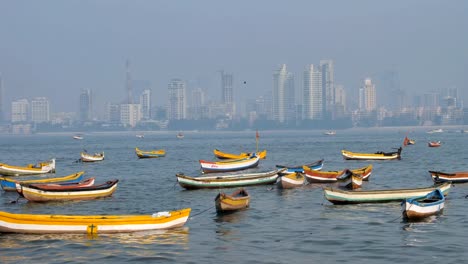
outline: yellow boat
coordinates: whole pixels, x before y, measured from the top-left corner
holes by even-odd
[[[217,149],[213,150],[215,156],[220,159],[240,159],[249,157],[253,154],[251,153],[249,153],[243,152],[239,154],[234,154],[223,152]],[[267,151],[265,150],[257,152],[256,151],[256,156],[257,156],[261,159],[265,159],[267,155]]]
[[[135,149],[136,155],[140,158],[157,158],[165,156],[166,154],[165,150],[161,149],[160,150],[146,151],[140,150],[140,149],[136,147]]]
[[[246,190],[242,188],[239,189],[235,191],[230,195],[224,193],[220,193],[216,196],[215,200],[215,204],[217,212],[221,213],[243,209],[249,207],[250,197],[250,196]]]
[[[6,191],[16,191],[16,183],[19,183],[25,185],[31,184],[54,183],[65,183],[78,182],[82,180],[83,178],[84,171],[82,171],[77,173],[66,176],[61,177],[49,178],[36,179],[24,180],[16,180],[5,178],[0,178],[0,184],[3,190]]]
[[[385,152],[367,153],[363,153],[353,152],[345,150],[342,150],[342,155],[344,159],[349,160],[393,160],[397,159],[400,160],[401,158],[401,153],[402,149],[400,146],[397,151],[393,152]]]
[[[0,175],[11,176],[35,175],[41,174],[54,173],[55,173],[55,159],[52,159],[52,160],[44,162],[39,162],[39,163],[35,165],[33,164],[29,164],[25,167],[21,166],[15,166],[2,163],[0,163]]]
[[[186,208],[180,210],[155,213],[151,215],[50,215],[16,214],[0,211],[0,232],[17,233],[30,233],[34,234],[49,233],[75,233],[88,234],[111,233],[118,233],[144,231],[162,229],[168,229],[183,226],[186,222],[192,209]]]

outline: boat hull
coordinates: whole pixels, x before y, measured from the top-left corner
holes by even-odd
[[[279,177],[277,181],[277,186],[282,189],[290,189],[299,187],[303,186],[305,182],[305,178],[303,174],[297,172],[293,172]]]
[[[304,173],[306,180],[310,183],[331,183],[338,182],[338,178],[344,174],[346,170],[340,171],[321,171],[309,170],[308,168],[304,168]],[[352,173],[361,175],[363,181],[368,181],[373,169],[373,165],[368,165],[368,166],[356,169],[351,170]]]
[[[111,196],[115,191],[117,187],[118,179],[113,181],[108,181],[106,184],[95,186],[81,188],[62,190],[43,190],[38,188],[34,188],[17,184],[16,187],[18,193],[29,201],[32,202],[41,202],[60,201],[83,200],[89,200],[107,197]]]
[[[201,160],[199,162],[203,173],[229,172],[243,170],[251,168],[257,167],[259,163],[260,158],[255,156],[243,159],[229,160],[216,162]]]
[[[38,183],[36,184],[49,183],[69,183],[78,182],[84,179],[83,178],[84,171],[62,177],[52,178],[39,179],[25,180],[15,180],[4,178],[0,178],[0,182],[1,188],[5,191],[16,191],[16,183],[25,184],[31,184]]]
[[[434,182],[438,183],[443,182],[461,183],[465,183],[468,182],[468,172],[458,172],[448,173],[436,171],[429,171],[430,174]]]
[[[9,176],[16,176],[35,175],[46,174],[55,172],[55,159],[51,159],[53,160],[47,162],[39,163],[41,166],[36,168],[31,165],[32,166],[26,167],[18,166],[14,166],[6,164],[0,164],[0,175]]]
[[[439,190],[435,190],[424,197],[420,199],[406,199],[402,204],[402,213],[404,218],[410,220],[420,220],[429,217],[429,216],[441,214],[443,211],[445,202],[445,198],[443,194]]]
[[[215,199],[215,204],[216,210],[218,214],[221,213],[231,212],[248,208],[250,203],[250,196],[244,189],[236,190],[233,194],[229,195],[228,195],[224,193],[219,193]]]
[[[438,188],[446,195],[447,195],[451,187],[451,183],[450,182],[425,188],[405,189],[371,190],[373,191],[347,191],[329,187],[324,187],[324,193],[326,199],[334,204],[347,204],[370,203],[400,202],[406,199],[423,197]]]
[[[345,150],[342,150],[342,155],[344,159],[349,160],[396,160],[396,159],[400,160],[401,158],[401,152],[402,148],[400,147],[397,152],[390,152],[386,153],[382,152],[372,153],[361,153],[353,152]]]
[[[95,162],[104,160],[105,157],[103,153],[92,155],[83,152],[79,155],[81,156],[81,161],[84,162]]]
[[[180,186],[186,189],[224,188],[235,187],[239,187],[257,185],[262,185],[271,184],[275,183],[278,177],[282,170],[275,170],[273,171],[258,173],[241,174],[225,175],[207,176],[201,177],[192,177],[182,174],[176,174],[177,180]]]
[[[252,153],[245,153],[243,152],[239,154],[235,154],[223,152],[217,149],[216,148],[213,152],[215,156],[219,159],[239,159],[251,157]],[[257,156],[261,159],[265,159],[267,154],[267,151],[265,150],[257,152],[256,151],[256,156]]]
[[[136,154],[140,159],[145,158],[155,158],[164,157],[166,154],[165,150],[161,149],[162,150],[147,151],[143,151],[137,148],[135,150]]]
[[[44,215],[22,214],[14,214],[0,211],[0,232],[41,234],[48,233],[69,233],[90,234],[113,233],[123,233],[141,231],[164,229],[176,228],[184,225],[188,219],[191,208],[184,209],[150,215],[92,215],[88,216],[82,215]]]

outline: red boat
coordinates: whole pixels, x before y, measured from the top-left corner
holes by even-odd
[[[428,141],[428,146],[431,147],[439,147],[441,146],[441,142],[439,141],[430,141],[429,143]]]
[[[94,185],[95,179],[96,178],[92,177],[80,182],[68,183],[58,183],[38,184],[30,184],[29,187],[31,187],[43,190],[67,190],[79,188],[89,187]]]

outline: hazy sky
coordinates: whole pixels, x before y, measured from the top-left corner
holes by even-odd
[[[402,0],[388,1],[362,0],[342,1],[272,1],[238,0],[232,1],[212,0],[168,1],[146,0],[40,1],[0,0],[0,73],[3,78],[6,110],[10,107],[9,100],[45,96],[50,98],[53,111],[77,111],[80,89],[90,88],[95,95],[95,103],[120,102],[125,98],[125,60],[130,59],[133,79],[150,81],[156,103],[161,105],[166,102],[168,81],[173,78],[188,80],[189,87],[199,86],[208,90],[212,99],[220,99],[219,69],[232,72],[236,81],[235,98],[255,97],[272,88],[272,74],[283,62],[296,77],[296,86],[302,86],[302,71],[306,64],[318,64],[321,59],[332,59],[335,63],[335,80],[349,91],[358,89],[365,77],[378,76],[394,70],[399,74],[400,87],[411,93],[420,93],[457,86],[467,105],[468,101],[468,1],[421,1]]]

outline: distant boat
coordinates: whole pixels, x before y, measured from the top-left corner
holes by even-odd
[[[332,130],[331,130],[324,132],[324,135],[336,135],[336,131]]]
[[[76,135],[72,137],[74,138],[72,139],[81,140],[83,139],[83,136],[77,135]]]
[[[136,137],[139,138],[144,138],[144,134],[136,134]]]
[[[175,136],[179,139],[183,139],[184,137],[183,133],[181,132],[177,132],[179,133]]]
[[[440,129],[434,129],[427,132],[428,133],[430,134],[435,133],[440,133],[444,132],[443,129],[439,128]]]
[[[104,160],[105,156],[104,157],[104,152],[92,154],[89,154],[85,152],[81,152],[80,154],[82,163],[83,162],[93,162],[100,161]]]
[[[431,147],[440,147],[441,145],[441,141],[430,141],[429,143],[428,141],[428,146]]]

